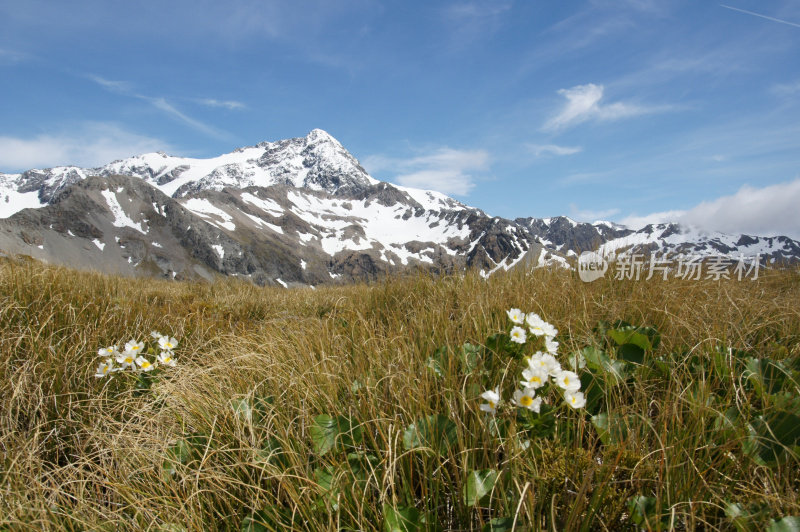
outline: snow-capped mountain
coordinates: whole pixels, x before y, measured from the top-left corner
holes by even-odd
[[[603,248],[608,252],[659,251],[717,254],[756,253],[782,260],[800,260],[800,243],[784,237],[768,238],[699,233],[674,225],[649,226],[637,232],[609,222],[578,223],[566,218],[508,220],[491,216],[437,192],[397,186],[373,179],[336,139],[318,128],[304,137],[260,144],[209,159],[194,159],[151,153],[116,161],[97,168],[60,167],[0,176],[0,250],[10,254],[25,254],[42,260],[122,274],[209,279],[218,274],[244,276],[260,284],[317,284],[339,280],[368,279],[414,267],[447,272],[474,266],[487,274],[523,263],[535,265],[566,264],[582,251]]]

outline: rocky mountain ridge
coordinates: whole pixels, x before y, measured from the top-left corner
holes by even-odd
[[[187,279],[228,275],[245,277],[259,284],[304,285],[370,279],[416,267],[447,272],[473,267],[487,274],[522,263],[534,266],[553,264],[566,266],[583,251],[600,249],[608,253],[690,253],[708,255],[762,254],[768,261],[800,261],[800,243],[787,238],[703,233],[673,224],[650,225],[637,231],[608,222],[578,223],[565,217],[505,219],[491,216],[437,192],[402,187],[373,179],[340,143],[320,129],[304,137],[258,144],[210,159],[191,159],[152,153],[117,161],[98,168],[61,167],[0,175],[0,250],[10,254],[25,254],[41,260],[113,273]]]

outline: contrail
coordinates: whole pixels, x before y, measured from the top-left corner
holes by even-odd
[[[785,24],[796,27],[800,28],[800,24],[795,23],[771,17],[765,15],[742,9],[722,4],[719,5],[725,8],[743,13],[762,18],[772,21]]]

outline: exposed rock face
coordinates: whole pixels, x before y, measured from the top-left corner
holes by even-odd
[[[172,157],[162,153],[144,154],[93,169],[63,167],[0,175],[0,252],[26,254],[46,261],[114,273],[182,279],[207,278],[222,275],[244,277],[259,284],[304,285],[374,279],[413,267],[449,273],[473,266],[487,273],[516,266],[565,265],[583,251],[601,249],[608,253],[688,253],[729,256],[761,254],[766,259],[784,262],[800,260],[800,243],[788,238],[701,233],[675,224],[650,225],[637,231],[608,222],[578,223],[566,218],[503,220],[435,192],[397,186],[372,179],[336,139],[319,129],[305,137],[264,143],[207,160]]]

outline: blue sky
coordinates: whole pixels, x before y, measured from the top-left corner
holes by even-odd
[[[114,0],[77,0],[71,2],[0,0],[0,172],[69,164],[91,166],[143,152],[162,150],[174,155],[210,157],[247,145],[305,135],[316,127],[332,133],[377,179],[445,192],[470,205],[502,217],[568,215],[579,220],[608,219],[632,224],[673,218],[713,229],[800,237],[800,3],[795,0],[703,0],[477,1],[434,2],[350,0],[125,2]]]

